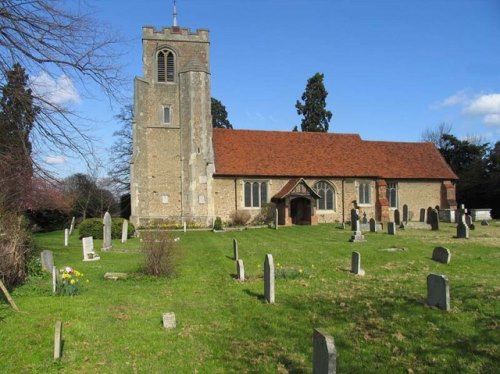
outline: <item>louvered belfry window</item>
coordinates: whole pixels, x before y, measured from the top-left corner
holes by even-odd
[[[158,82],[174,82],[175,70],[175,62],[174,55],[171,51],[165,50],[163,51],[159,51],[157,55]]]

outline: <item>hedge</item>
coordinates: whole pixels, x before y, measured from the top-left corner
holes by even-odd
[[[78,227],[79,231],[79,238],[87,237],[91,236],[95,239],[103,239],[103,224],[101,218],[93,218],[89,219],[86,219],[81,222]],[[122,231],[122,226],[124,219],[116,217],[112,219],[112,226],[111,235],[112,239],[121,239]],[[134,226],[130,221],[128,224],[128,233],[127,238],[133,237],[135,230]]]

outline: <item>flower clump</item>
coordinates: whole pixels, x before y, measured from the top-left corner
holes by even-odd
[[[309,277],[309,272],[308,274],[307,269],[302,268],[286,267],[279,263],[276,264],[275,275],[275,279],[281,278],[286,279],[294,279],[302,277],[307,278]]]
[[[72,296],[78,294],[80,290],[79,283],[80,279],[85,275],[74,268],[68,267],[64,267],[66,268],[60,270],[60,278],[57,283],[57,294],[61,295]]]

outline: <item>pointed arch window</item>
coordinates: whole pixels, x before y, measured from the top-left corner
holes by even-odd
[[[330,184],[324,181],[319,181],[321,182],[316,183],[314,187],[316,191],[320,197],[317,201],[317,210],[335,210],[335,195],[334,190]]]
[[[173,52],[166,50],[160,50],[157,55],[157,76],[158,82],[174,82],[175,74],[175,58]]]

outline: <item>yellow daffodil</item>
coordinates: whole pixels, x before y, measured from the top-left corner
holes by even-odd
[[[70,282],[70,284],[74,285],[76,282],[74,279],[71,279]]]

